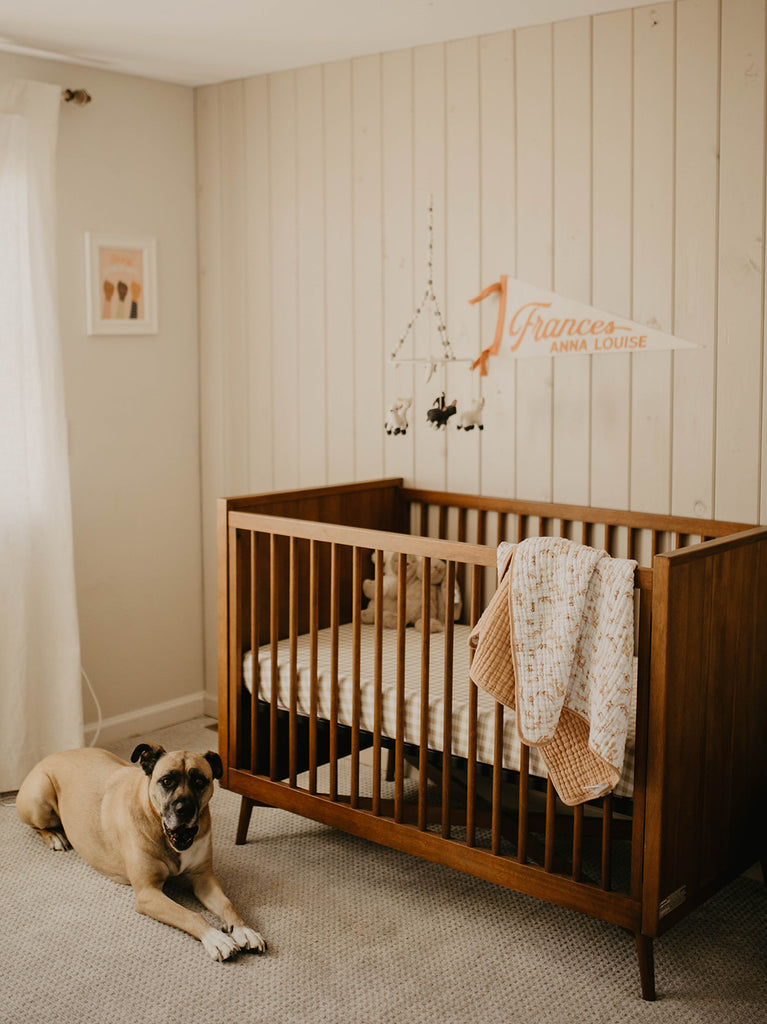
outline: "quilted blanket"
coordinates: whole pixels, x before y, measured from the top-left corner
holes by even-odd
[[[506,706],[516,710],[518,734],[525,744],[538,748],[561,801],[572,806],[611,792],[620,780],[629,722],[632,689],[634,561],[609,557],[606,553],[562,538],[542,537],[526,540],[517,545],[502,544],[498,550],[500,582],[497,591],[472,632],[470,642],[475,650],[470,673],[473,682]]]

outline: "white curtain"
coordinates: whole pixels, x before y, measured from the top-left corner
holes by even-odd
[[[30,768],[45,754],[84,743],[78,623],[75,590],[67,440],[56,296],[55,189],[55,155],[61,88],[34,82],[12,82],[0,86],[0,791],[16,790]]]

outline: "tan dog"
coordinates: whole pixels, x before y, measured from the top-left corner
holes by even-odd
[[[212,869],[211,819],[208,803],[213,793],[213,780],[222,777],[222,763],[217,753],[166,752],[162,747],[139,744],[131,755],[138,768],[103,750],[87,748],[68,751],[45,758],[28,774],[17,796],[16,805],[20,819],[32,827],[52,850],[75,849],[91,866],[116,882],[133,885],[136,911],[183,930],[200,940],[212,959],[223,961],[242,949],[261,952],[267,947],[261,935],[247,926],[224,893]],[[203,916],[181,906],[162,892],[167,878],[187,876],[198,900],[224,922],[224,932],[212,927]]]

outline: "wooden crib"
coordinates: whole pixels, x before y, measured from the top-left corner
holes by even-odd
[[[244,843],[254,805],[281,807],[368,839],[618,925],[635,935],[643,998],[655,999],[653,941],[725,883],[765,854],[765,792],[767,788],[767,631],[760,619],[767,604],[767,527],[417,490],[393,479],[220,500],[218,524],[219,743],[224,767],[222,785],[243,796],[237,842]],[[622,790],[574,808],[565,806],[514,731],[513,713],[480,693],[468,679],[466,635],[496,590],[496,545],[540,535],[563,536],[636,561],[636,711],[631,738],[632,771]],[[397,628],[361,622],[363,579],[372,579],[380,609],[384,552],[394,552],[403,570],[408,555],[422,556],[424,618],[430,620],[431,566],[445,562],[447,593],[459,586],[463,610],[459,622],[447,615],[443,632],[406,628],[404,583],[399,583]]]

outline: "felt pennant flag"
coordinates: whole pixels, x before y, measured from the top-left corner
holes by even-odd
[[[473,364],[472,369],[479,367],[481,376],[487,375],[488,357],[498,354],[502,347],[515,358],[557,355],[618,353],[698,348],[696,344],[656,329],[537,288],[528,283],[503,276],[468,302],[475,304],[494,294],[498,293],[498,310],[494,340]]]

